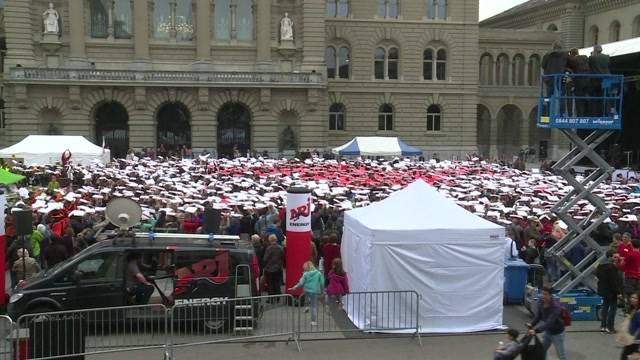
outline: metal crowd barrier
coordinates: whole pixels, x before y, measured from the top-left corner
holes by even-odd
[[[17,335],[13,321],[7,316],[0,316],[0,360],[15,360],[15,357],[13,356],[14,350],[13,346],[15,342]]]
[[[277,295],[230,299],[220,299],[214,298],[194,301],[177,304],[171,309],[171,348],[177,348],[234,341],[245,341],[269,338],[280,341],[294,341],[299,350],[301,349],[296,336],[297,314],[295,308],[288,305],[294,303],[294,298],[290,295]]]
[[[377,333],[400,334],[412,334],[417,337],[421,345],[419,314],[420,296],[416,291],[380,291],[376,292],[352,292],[341,299],[324,295],[320,295],[317,302],[317,317],[314,323],[312,318],[313,310],[310,299],[305,299],[306,303],[300,306],[298,321],[298,333],[299,339],[324,339],[331,333],[341,333],[345,338],[350,333]]]
[[[262,296],[236,299],[212,298],[177,300],[172,309],[161,305],[114,307],[23,315],[14,323],[8,316],[0,316],[0,334],[4,339],[0,344],[0,360],[80,358],[84,356],[142,350],[155,351],[166,359],[174,359],[174,349],[221,343],[259,341],[264,340],[294,342],[298,351],[302,351],[300,340],[310,340],[364,337],[371,333],[414,334],[421,346],[419,313],[420,295],[414,291],[353,292],[341,299],[319,295],[316,308],[317,316],[312,324],[311,316],[315,311],[310,298],[295,298],[290,295]]]
[[[159,349],[166,357],[169,353],[168,344],[169,325],[167,308],[162,305],[144,305],[140,306],[115,307],[23,315],[17,320],[15,328],[19,335],[19,339],[15,339],[16,347],[23,351],[28,351],[15,358],[42,359],[53,359],[129,351]],[[24,339],[28,339],[27,346],[24,346]]]

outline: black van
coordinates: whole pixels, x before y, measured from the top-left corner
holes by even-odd
[[[18,285],[11,296],[8,308],[8,315],[15,320],[23,314],[136,305],[135,297],[128,293],[125,284],[127,262],[136,257],[141,271],[156,288],[148,303],[180,307],[217,304],[225,304],[228,299],[258,296],[258,279],[259,275],[258,260],[251,245],[232,236],[217,236],[182,234],[150,234],[143,233],[127,236],[120,233],[109,239],[97,243],[59,264]],[[229,315],[225,310],[224,321],[229,324]]]

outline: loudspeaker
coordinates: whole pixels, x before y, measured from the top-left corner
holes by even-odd
[[[14,224],[16,235],[30,235],[33,230],[33,214],[31,210],[17,210],[12,212],[14,220]]]
[[[203,227],[203,233],[208,234],[219,234],[221,211],[218,209],[206,208],[204,212]]]

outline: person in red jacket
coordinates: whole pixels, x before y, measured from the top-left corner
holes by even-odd
[[[628,253],[629,253],[634,250],[631,241],[631,235],[628,233],[624,233],[622,236],[622,241],[619,245],[618,248],[618,252],[623,259]]]
[[[640,289],[640,240],[634,239],[632,242],[633,250],[626,253],[626,254],[621,261],[621,267],[624,274],[624,291],[626,299],[628,300],[629,296],[634,293],[638,293]]]
[[[341,257],[341,252],[337,237],[335,234],[329,235],[329,241],[323,245],[321,250],[323,259],[325,280],[326,278],[328,282],[328,276],[333,264],[334,259]]]

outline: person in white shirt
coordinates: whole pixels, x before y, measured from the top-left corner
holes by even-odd
[[[505,262],[518,257],[518,250],[517,246],[515,242],[512,238],[512,234],[511,230],[507,228],[507,229],[504,230],[506,231],[504,248],[504,260]]]

